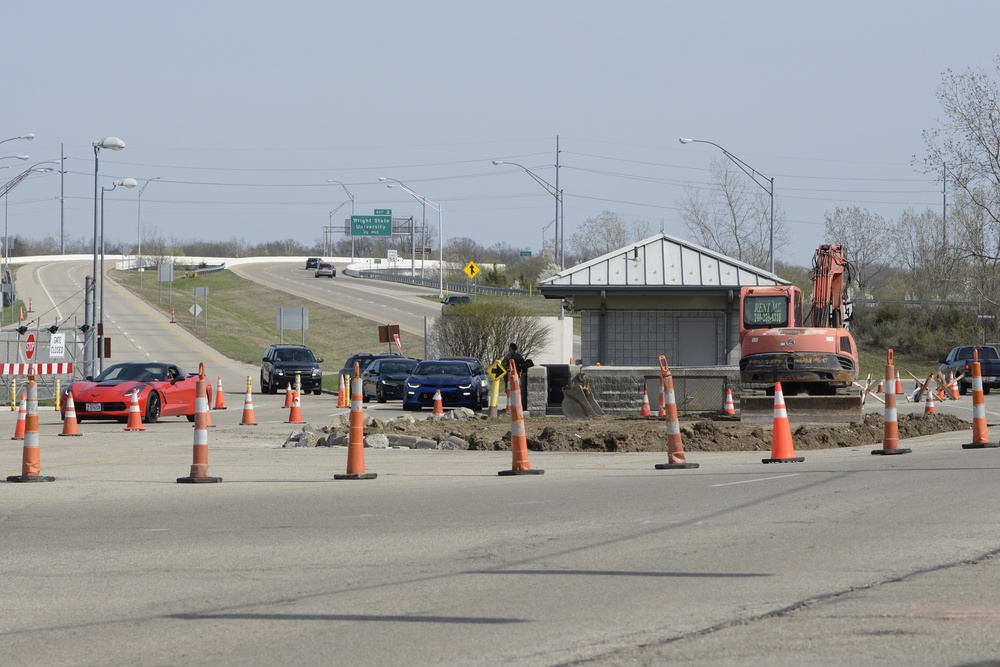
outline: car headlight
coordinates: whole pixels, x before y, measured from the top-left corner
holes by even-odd
[[[415,390],[420,388],[420,384],[416,382],[408,381],[407,381],[405,385],[408,389],[413,389]]]
[[[471,381],[468,383],[458,385],[459,388],[463,390],[471,389],[472,385]]]
[[[278,369],[274,369],[274,374],[277,375],[284,375],[284,373],[283,369],[277,368]]]

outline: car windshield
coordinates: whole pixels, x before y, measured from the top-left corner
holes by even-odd
[[[432,376],[469,376],[470,372],[468,364],[463,362],[457,363],[435,362],[423,362],[414,369],[414,374]]]
[[[380,371],[383,373],[405,373],[410,371],[414,368],[416,364],[412,362],[388,362],[380,365]]]
[[[96,382],[128,381],[149,382],[166,380],[166,367],[158,365],[130,364],[120,364],[111,366],[106,369],[95,378]]]
[[[279,350],[276,355],[276,359],[279,361],[293,362],[291,361],[306,362],[310,362],[315,360],[311,351],[307,349],[295,350],[297,349],[286,349],[284,350]]]

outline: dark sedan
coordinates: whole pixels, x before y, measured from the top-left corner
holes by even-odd
[[[419,410],[423,407],[433,407],[435,393],[440,391],[443,407],[467,407],[477,412],[481,407],[483,398],[480,384],[473,376],[469,362],[458,360],[429,360],[418,363],[404,385],[403,410]]]
[[[403,398],[403,384],[417,365],[418,361],[414,359],[398,357],[386,357],[373,360],[365,369],[361,375],[363,401],[367,402],[373,397],[380,403],[384,403],[388,400]]]

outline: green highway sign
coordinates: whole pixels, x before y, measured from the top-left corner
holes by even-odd
[[[391,215],[373,215],[369,216],[361,215],[351,216],[351,236],[381,236],[388,237],[392,235],[392,220]]]
[[[391,216],[392,214],[391,209],[374,209],[374,215],[379,216]]]
[[[520,251],[520,256],[523,257],[530,257],[532,256],[532,252],[530,251]]]

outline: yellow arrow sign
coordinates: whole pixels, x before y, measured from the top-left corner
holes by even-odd
[[[479,267],[471,260],[464,268],[464,272],[468,275],[470,279],[474,279],[481,271]]]
[[[504,367],[502,361],[496,360],[493,365],[489,366],[488,372],[493,380],[500,380],[506,375],[507,371]]]

